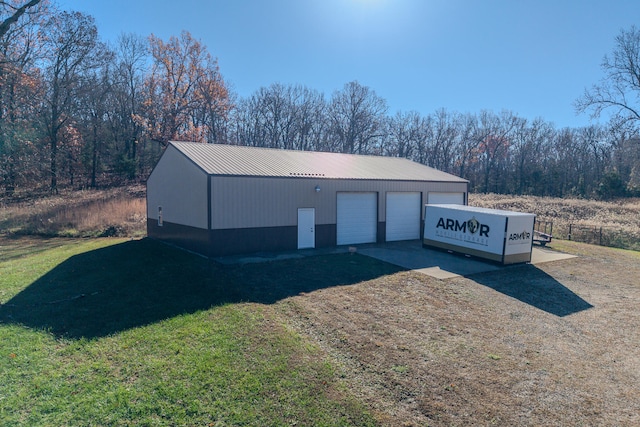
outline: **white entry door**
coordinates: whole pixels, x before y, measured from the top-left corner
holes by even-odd
[[[315,248],[315,208],[298,208],[298,249],[311,248]]]

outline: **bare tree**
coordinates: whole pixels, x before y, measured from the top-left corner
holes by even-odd
[[[460,127],[460,136],[458,139],[458,143],[454,152],[454,164],[457,170],[457,174],[461,177],[469,179],[472,171],[477,168],[478,160],[478,148],[484,139],[490,134],[487,129],[482,127],[476,114],[467,113],[460,117],[459,125]]]
[[[575,103],[576,110],[581,113],[591,110],[591,117],[598,118],[605,109],[612,109],[614,118],[620,121],[631,121],[640,124],[640,106],[638,102],[640,98],[640,30],[633,26],[628,30],[621,30],[615,41],[615,47],[611,57],[605,56],[601,65],[605,75],[599,84],[595,84],[590,89],[586,89],[583,95]]]
[[[78,91],[77,99],[78,107],[78,127],[84,130],[84,141],[80,142],[81,147],[85,141],[84,148],[86,153],[90,187],[95,188],[97,184],[97,178],[99,170],[100,156],[107,139],[106,135],[108,124],[105,118],[113,105],[107,100],[113,94],[113,84],[110,68],[113,63],[110,58],[106,57],[102,66],[82,77],[82,90]]]
[[[122,34],[118,39],[117,54],[117,65],[114,78],[115,92],[119,109],[118,120],[124,142],[124,156],[130,160],[135,160],[137,153],[137,142],[142,132],[141,126],[133,119],[140,112],[142,101],[142,92],[145,67],[145,62],[148,57],[148,45],[145,39],[134,34]]]
[[[453,172],[453,168],[452,164],[454,156],[453,151],[459,140],[462,131],[462,127],[460,115],[456,113],[450,113],[444,109],[438,109],[434,115],[433,122],[433,137],[431,146],[431,157],[428,162],[429,166],[448,172]]]
[[[252,113],[257,126],[261,126],[264,130],[262,134],[264,139],[260,141],[256,141],[256,145],[265,147],[291,149],[293,145],[292,133],[294,129],[294,124],[296,119],[295,100],[295,95],[292,87],[276,83],[267,88],[263,87],[258,90],[251,98]]]
[[[410,158],[420,143],[424,136],[421,131],[423,130],[421,125],[423,120],[419,113],[412,111],[407,113],[399,112],[394,116],[387,120],[388,131],[386,131],[387,137],[383,149],[383,154],[389,156]]]
[[[50,53],[44,59],[42,64],[45,72],[45,97],[42,113],[43,124],[46,130],[50,149],[50,190],[57,193],[58,177],[58,151],[60,140],[60,132],[67,123],[73,117],[77,107],[77,98],[82,86],[82,76],[90,70],[95,69],[104,59],[104,45],[98,42],[97,28],[92,17],[78,12],[63,12],[55,16],[52,16],[43,28],[42,35]]]
[[[293,144],[293,148],[299,150],[323,150],[326,134],[327,121],[326,116],[327,105],[323,94],[315,90],[305,87],[296,86],[295,90],[297,94],[295,98],[296,102],[297,118],[294,125],[295,129]]]
[[[507,162],[511,140],[511,134],[517,123],[517,118],[512,112],[504,111],[499,115],[483,111],[480,117],[481,123],[483,127],[488,133],[479,146],[479,157],[482,168],[483,182],[482,191],[487,192],[491,191],[496,192],[504,191],[498,185],[504,181],[501,176],[504,171],[504,167]]]
[[[329,109],[330,132],[335,141],[335,150],[345,153],[356,153],[361,154],[374,153],[378,151],[372,145],[375,140],[382,137],[384,128],[383,124],[387,111],[387,105],[385,100],[377,96],[375,92],[368,87],[360,85],[356,80],[345,85],[342,91],[335,91],[332,97]]]
[[[109,90],[105,92],[105,120],[104,127],[108,132],[108,136],[104,136],[100,142],[104,150],[111,154],[106,159],[118,176],[130,179],[134,178],[137,172],[141,171],[145,155],[146,139],[142,138],[143,132],[143,125],[136,119],[142,110],[144,77],[147,70],[148,50],[148,43],[146,38],[130,33],[119,35],[115,49],[113,63],[109,65],[108,75],[102,77],[100,86],[108,85]]]
[[[258,104],[254,97],[241,99],[237,106],[233,111],[231,115],[231,119],[233,123],[233,143],[238,145],[251,146],[263,146],[266,139],[264,127],[260,123],[260,119],[257,113]]]
[[[47,11],[46,4],[25,13],[33,1],[20,7],[18,2],[0,2],[0,20],[3,26],[0,36],[0,176],[6,195],[12,195],[21,178],[38,171],[35,146],[32,141],[37,138],[33,121],[36,109],[40,83],[39,76],[35,63],[41,43],[37,35],[37,30],[45,18]]]
[[[539,181],[543,171],[543,163],[548,154],[547,150],[553,135],[553,129],[551,125],[541,119],[537,119],[531,122],[521,118],[517,118],[513,131],[511,142],[511,158],[513,175],[510,180],[511,190],[518,194],[529,194],[534,193],[541,188]]]
[[[325,106],[324,97],[318,92],[299,85],[285,85],[277,83],[261,88],[247,99],[241,102],[235,115],[238,142],[243,145],[302,150],[321,149],[322,134],[324,130],[325,116],[324,118]]]
[[[412,152],[409,158],[422,164],[429,165],[433,157],[433,142],[435,130],[435,118],[431,115],[419,116],[419,123],[410,122],[410,126],[417,125],[419,130],[414,141],[412,137],[414,145],[412,148]]]

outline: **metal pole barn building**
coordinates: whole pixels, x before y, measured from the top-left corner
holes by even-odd
[[[211,257],[267,251],[275,251],[404,240],[419,240],[422,235],[424,204],[429,203],[467,203],[468,181],[452,175],[403,158],[285,150],[185,142],[170,142],[147,181],[147,236]]]

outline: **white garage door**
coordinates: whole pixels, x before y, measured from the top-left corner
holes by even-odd
[[[464,205],[464,193],[444,192],[429,192],[427,204],[457,204]]]
[[[412,240],[420,238],[421,200],[421,194],[418,192],[388,192],[386,200],[386,241]]]
[[[371,243],[376,241],[377,229],[377,193],[345,193],[339,192],[337,195],[337,244],[340,245],[364,243]]]

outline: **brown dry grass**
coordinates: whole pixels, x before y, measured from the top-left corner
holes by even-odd
[[[138,237],[144,235],[146,224],[146,205],[145,190],[142,185],[100,190],[67,191],[58,195],[29,199],[28,198],[13,202],[0,202],[0,234],[30,234],[48,236],[74,237],[115,236],[127,236]]]
[[[571,199],[531,196],[517,196],[494,194],[469,194],[469,204],[475,206],[535,213],[540,220],[554,221],[554,230],[561,231],[565,234],[569,223],[590,226],[601,226],[615,228],[632,233],[638,233],[640,229],[640,198],[630,198],[613,201],[600,201],[580,199]]]
[[[545,425],[634,426],[640,424],[640,320],[637,308],[640,301],[640,257],[638,253],[571,242],[561,241],[551,245],[582,255],[578,258],[533,266],[506,267],[498,271],[441,281],[415,272],[401,272],[349,286],[328,288],[287,299],[281,303],[285,318],[299,331],[318,343],[338,364],[349,388],[366,402],[382,425],[389,426],[540,426]]]

